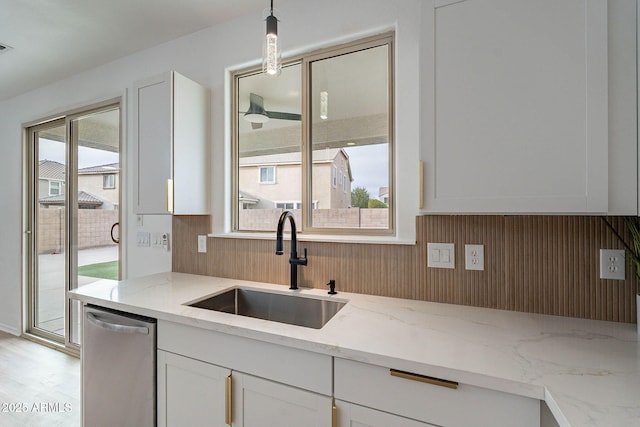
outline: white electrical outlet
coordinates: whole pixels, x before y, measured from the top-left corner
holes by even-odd
[[[455,247],[453,243],[427,243],[427,267],[442,268],[455,269]]]
[[[466,244],[465,247],[465,270],[484,270],[484,245],[476,245]]]
[[[198,252],[201,253],[206,253],[207,251],[207,236],[205,235],[198,235],[197,244]]]
[[[600,278],[604,279],[625,280],[625,250],[620,250],[600,249]]]

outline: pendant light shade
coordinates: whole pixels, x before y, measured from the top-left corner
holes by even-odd
[[[280,42],[278,36],[278,20],[273,14],[273,0],[271,0],[270,14],[266,17],[266,34],[263,46],[263,73],[269,76],[277,76],[281,74],[281,65],[282,67]]]

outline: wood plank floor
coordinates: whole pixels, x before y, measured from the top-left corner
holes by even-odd
[[[81,418],[80,407],[80,360],[55,350],[21,338],[0,331],[0,426],[5,427],[23,426],[34,427],[79,427]]]

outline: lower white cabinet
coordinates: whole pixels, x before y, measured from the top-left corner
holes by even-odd
[[[157,418],[159,427],[179,427],[186,426],[195,427],[204,426],[211,427],[226,426],[226,379],[231,374],[231,370],[167,352],[159,350],[157,354]]]
[[[449,427],[488,426],[497,427],[540,427],[540,400],[524,397],[436,378],[339,358],[334,358],[334,395],[337,400],[367,407],[426,423]],[[339,426],[396,425],[383,423],[373,424],[355,422],[344,424],[340,422]],[[430,424],[417,424],[396,424],[409,426]],[[358,409],[357,416],[364,413]]]
[[[158,427],[186,426],[291,427],[422,427],[433,425],[451,427],[485,426],[500,427],[541,427],[539,400],[455,382],[349,360],[232,335],[158,320]]]
[[[158,350],[158,390],[157,394],[158,427],[216,427],[220,426],[265,427],[325,427],[331,425],[332,409],[332,398],[305,390],[289,386],[172,353]]]
[[[238,372],[233,372],[232,376],[233,390],[233,409],[232,414],[233,426],[250,427],[326,427],[331,425],[332,401],[331,397],[322,395]]]
[[[342,401],[336,400],[337,418],[337,427],[425,427],[434,425],[413,420],[396,415],[387,413]]]
[[[158,427],[240,426],[249,427],[327,427],[332,425],[332,357],[315,353],[222,333],[158,320],[158,374],[157,389]]]

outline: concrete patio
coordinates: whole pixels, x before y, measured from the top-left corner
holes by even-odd
[[[38,327],[55,334],[64,335],[65,295],[65,276],[64,272],[65,256],[63,252],[53,254],[42,254],[38,256],[39,286],[38,293],[37,322]],[[81,266],[118,260],[118,245],[112,245],[95,248],[78,250],[78,266]],[[102,279],[78,275],[78,287],[97,281]]]

